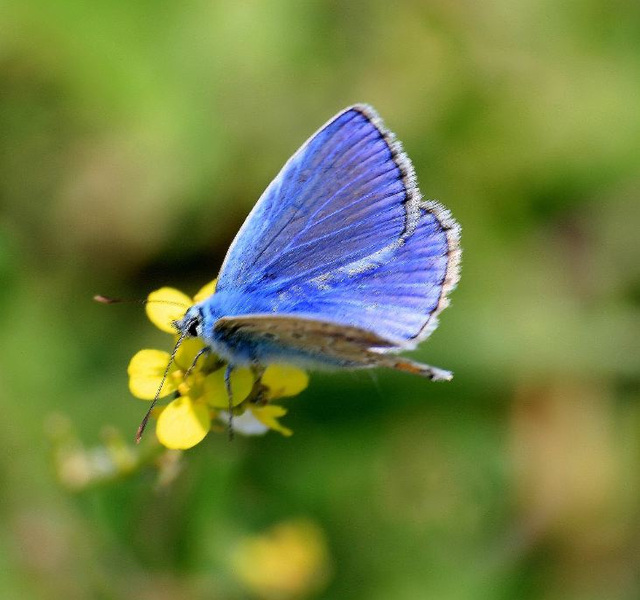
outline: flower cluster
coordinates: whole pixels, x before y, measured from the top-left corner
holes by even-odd
[[[225,364],[220,358],[207,352],[194,363],[194,359],[205,346],[199,338],[187,338],[180,346],[160,392],[160,398],[171,397],[171,402],[151,413],[157,418],[156,433],[159,440],[166,448],[179,449],[190,448],[202,441],[209,431],[223,431],[229,420],[229,401],[224,380]],[[272,400],[296,395],[308,386],[308,374],[295,367],[283,364],[268,366],[257,381],[251,369],[235,368],[230,377],[233,406],[233,427],[235,432],[246,435],[261,435],[272,429],[288,437],[292,432],[277,420],[286,414],[286,408],[272,404]],[[146,306],[147,315],[154,325],[177,338],[173,322],[182,318],[189,307],[211,295],[215,289],[215,280],[205,286],[192,298],[173,288],[162,288],[150,294]],[[145,400],[152,400],[157,392],[170,359],[169,352],[152,349],[144,349],[133,355],[128,368],[130,392],[136,397]]]

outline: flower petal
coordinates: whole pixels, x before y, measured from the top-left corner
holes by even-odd
[[[206,299],[214,293],[216,288],[217,280],[216,278],[201,288],[194,296],[194,303],[198,303]]]
[[[223,408],[228,408],[228,398],[224,379],[226,367],[224,367],[207,376],[204,382],[204,397],[207,403],[214,407]],[[233,400],[233,406],[236,406],[246,399],[253,387],[254,379],[251,370],[247,368],[238,368],[233,370],[230,377]]]
[[[208,407],[203,403],[193,401],[188,397],[180,397],[168,404],[158,418],[156,429],[157,438],[165,447],[173,449],[188,449],[201,442],[210,430],[211,420]]]
[[[262,407],[256,406],[252,406],[250,409],[254,416],[262,423],[271,429],[279,432],[283,435],[288,437],[292,435],[292,430],[281,425],[277,419],[283,416],[287,413],[286,409],[280,406],[274,405],[267,405]]]
[[[187,310],[193,303],[191,299],[183,293],[176,289],[168,287],[164,287],[150,293],[147,299],[145,306],[146,313],[151,322],[164,332],[176,334],[176,330],[171,323],[175,320],[178,320],[182,318]]]
[[[204,348],[204,342],[198,338],[185,338],[182,342],[176,354],[175,361],[182,371],[187,371],[192,365],[195,357],[202,348]],[[204,357],[200,357],[197,364],[197,367],[201,367],[205,359]]]
[[[138,398],[148,400],[153,399],[158,389],[170,358],[170,355],[166,352],[150,349],[143,349],[134,355],[131,360],[128,367],[129,383],[129,388],[132,394]],[[169,376],[166,380],[163,386],[159,397],[161,398],[169,394],[177,389],[175,380]],[[176,370],[172,365],[169,375]]]
[[[304,371],[296,367],[285,364],[272,364],[267,367],[262,375],[261,382],[270,389],[270,398],[277,398],[296,395],[303,391],[308,386],[309,380],[308,374]]]

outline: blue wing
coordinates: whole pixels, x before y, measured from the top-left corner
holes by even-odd
[[[445,209],[433,202],[422,202],[409,160],[370,106],[356,105],[338,114],[305,143],[286,164],[261,197],[233,242],[220,272],[216,293],[236,299],[226,308],[229,316],[269,312],[281,315],[296,315],[365,329],[409,347],[427,335],[435,325],[437,313],[446,305],[446,295],[458,278],[459,228]]]

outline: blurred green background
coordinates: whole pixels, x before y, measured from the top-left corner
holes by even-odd
[[[2,393],[0,499],[0,597],[12,599],[427,599],[634,599],[640,597],[640,318],[640,4],[635,0],[530,0],[366,2],[265,2],[24,0],[0,3],[0,378]],[[424,195],[444,202],[463,226],[463,276],[438,329],[415,357],[455,371],[454,382],[438,385],[400,374],[313,374],[309,390],[287,402],[293,437],[236,438],[212,435],[189,453],[154,456],[153,434],[138,453],[129,445],[146,405],[127,392],[128,359],[141,347],[169,348],[170,339],[153,328],[136,305],[108,307],[91,303],[94,293],[139,298],[165,284],[193,293],[216,274],[230,241],[260,193],[299,144],[338,110],[359,100],[373,104],[403,142],[415,165]]]

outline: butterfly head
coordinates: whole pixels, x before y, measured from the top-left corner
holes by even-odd
[[[189,308],[182,319],[173,321],[173,325],[179,333],[181,337],[185,338],[192,337],[202,337],[203,329],[203,315],[200,306],[196,305]]]

